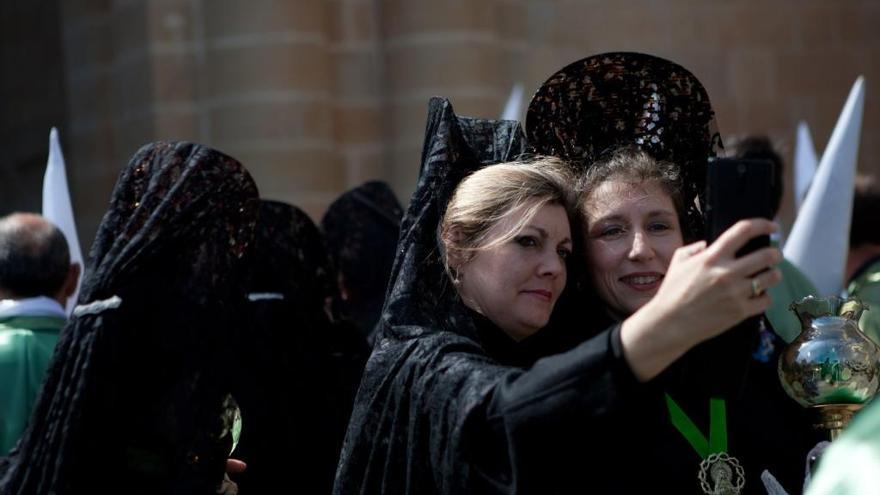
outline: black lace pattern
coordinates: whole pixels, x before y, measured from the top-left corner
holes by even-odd
[[[313,222],[303,211],[291,205],[273,201],[262,201],[254,245],[249,254],[250,276],[247,283],[247,297],[242,300],[240,334],[236,348],[233,394],[240,406],[243,420],[241,441],[234,455],[249,464],[247,470],[234,478],[242,493],[273,493],[281,486],[292,483],[301,493],[328,493],[331,488],[335,467],[360,375],[369,350],[363,338],[354,327],[337,321],[325,310],[336,286],[322,236]]]
[[[250,244],[257,219],[258,195],[254,182],[239,161],[209,148],[188,142],[156,142],[139,149],[121,173],[91,250],[91,269],[84,279],[79,304],[119,297],[123,301],[117,308],[73,318],[63,330],[26,432],[3,466],[2,490],[4,494],[113,492],[120,493],[206,493],[220,483],[230,440],[220,421],[226,395],[226,358],[222,343],[232,333],[230,308],[242,297],[242,258]]]
[[[340,458],[334,493],[462,493],[468,482],[468,470],[461,456],[464,423],[490,388],[512,369],[491,359],[480,346],[472,318],[461,303],[444,270],[438,248],[437,227],[451,195],[464,176],[485,165],[517,158],[526,147],[518,122],[473,119],[455,116],[449,101],[435,97],[430,101],[420,177],[401,226],[398,250],[391,276],[391,283],[373,352],[367,363]]]
[[[673,162],[681,168],[684,201],[692,234],[702,235],[702,213],[694,205],[695,198],[704,201],[707,159],[716,156],[722,145],[707,92],[698,79],[686,69],[665,59],[640,53],[613,52],[591,56],[568,65],[551,76],[537,91],[528,107],[526,128],[530,146],[537,152],[561,157],[585,167],[614,148],[623,145],[635,145],[659,159]]]
[[[335,301],[339,312],[358,326],[365,337],[371,335],[380,315],[396,250],[401,218],[403,214],[402,208],[390,187],[384,182],[370,181],[343,194],[330,205],[321,222],[329,252],[340,275],[346,294]]]

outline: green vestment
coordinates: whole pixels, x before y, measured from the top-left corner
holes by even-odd
[[[859,299],[868,306],[868,310],[863,312],[859,322],[860,329],[876,343],[880,344],[880,258],[875,258],[856,274],[847,287],[848,294]]]
[[[806,492],[807,495],[874,495],[880,491],[880,403],[875,401],[858,413],[838,439],[834,441],[821,457],[818,469]]]
[[[60,332],[65,322],[65,318],[53,316],[15,316],[0,319],[0,455],[4,455],[15,445],[28,421],[37,394],[41,385]]]
[[[811,281],[795,266],[788,261],[784,259],[777,266],[782,273],[782,281],[776,286],[767,290],[772,299],[772,304],[765,314],[776,334],[787,343],[791,342],[800,334],[801,326],[797,317],[789,308],[792,302],[803,298],[809,295],[817,295],[817,290]]]

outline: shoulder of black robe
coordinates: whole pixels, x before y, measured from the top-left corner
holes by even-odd
[[[364,336],[370,337],[381,313],[382,308],[396,249],[401,218],[403,214],[402,207],[388,184],[380,181],[370,181],[344,193],[329,206],[321,221],[321,225],[332,260],[344,281],[348,297],[337,297],[334,303],[344,317],[349,319],[359,327]]]
[[[333,321],[324,309],[335,288],[330,263],[318,228],[302,210],[288,204],[262,200],[253,248],[248,253],[249,266],[248,297],[243,301],[241,333],[235,356],[236,369],[233,393],[240,406],[243,420],[241,440],[233,456],[248,463],[245,472],[233,477],[242,495],[270,493],[284,486],[294,487],[303,493],[327,493],[331,490],[336,463],[361,372],[369,351],[364,340],[354,327]]]
[[[121,303],[118,307],[72,317],[62,332],[28,426],[6,466],[0,486],[5,494],[81,493],[210,493],[221,481],[231,439],[219,422],[227,390],[222,347],[230,332],[230,308],[242,297],[241,258],[251,240],[257,216],[258,194],[254,182],[239,162],[217,151],[192,143],[157,142],[140,148],[121,173],[91,250],[91,270],[85,277],[79,299],[80,305],[119,296]]]
[[[473,322],[444,273],[437,242],[437,226],[452,192],[463,177],[485,164],[515,159],[523,148],[522,134],[517,122],[468,119],[455,116],[448,101],[435,97],[430,103],[419,182],[401,226],[400,241],[378,339],[364,373],[341,454],[334,490],[337,494],[378,493],[526,493],[554,480],[552,463],[559,455],[546,456],[548,445],[565,439],[567,426],[589,423],[588,418],[609,412],[616,392],[613,385],[633,378],[618,368],[622,360],[610,330],[566,353],[539,360],[530,370],[502,365],[482,349]]]

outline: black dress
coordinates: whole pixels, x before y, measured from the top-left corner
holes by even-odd
[[[742,375],[752,366],[736,351],[735,363],[723,377],[704,374],[715,369],[717,349],[703,346],[657,379],[645,385],[636,382],[621,353],[619,326],[610,325],[603,311],[595,307],[595,298],[568,287],[550,326],[518,344],[506,340],[506,336],[489,322],[463,307],[442,268],[436,241],[437,225],[451,193],[463,176],[484,164],[513,159],[522,148],[521,134],[516,123],[456,118],[447,100],[431,100],[420,181],[401,227],[401,238],[378,339],[365,370],[342,452],[334,489],[336,494],[605,493],[671,490],[677,493],[700,493],[697,477],[698,457],[672,427],[665,409],[664,393],[674,394],[686,411],[695,410],[689,399],[707,409],[710,395],[738,390],[746,382],[743,401],[733,395],[728,409],[731,454],[744,458],[758,451],[763,467],[765,458],[797,471],[808,448],[787,445],[772,451],[763,447],[778,438],[802,438],[802,423],[775,409],[789,399],[775,394],[779,380]],[[747,492],[761,487],[750,465]],[[776,417],[765,425],[754,419],[763,414]],[[698,411],[690,415],[700,426],[703,419]],[[773,400],[764,401],[764,384]]]
[[[744,468],[745,482],[742,493],[766,494],[761,478],[764,469],[773,475],[790,494],[801,493],[807,454],[814,445],[824,438],[813,428],[810,414],[786,395],[777,376],[776,363],[785,343],[774,336],[769,359],[755,355],[759,340],[756,320],[751,319],[718,337],[691,350],[657,378],[633,388],[620,407],[621,413],[609,419],[608,428],[598,428],[594,437],[598,443],[609,447],[607,451],[591,452],[593,464],[608,472],[620,472],[623,476],[617,479],[603,478],[600,484],[608,492],[620,487],[639,491],[654,488],[674,488],[677,493],[702,493],[698,476],[701,458],[680,432],[672,424],[665,397],[668,393],[694,422],[701,432],[708,437],[710,429],[710,398],[723,398],[726,404],[728,451]]]

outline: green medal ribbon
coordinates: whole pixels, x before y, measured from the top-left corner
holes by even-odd
[[[666,402],[672,424],[685,438],[700,456],[704,459],[713,454],[727,451],[726,405],[724,399],[710,398],[710,417],[709,440],[705,436],[681,408],[669,395],[665,394]]]

